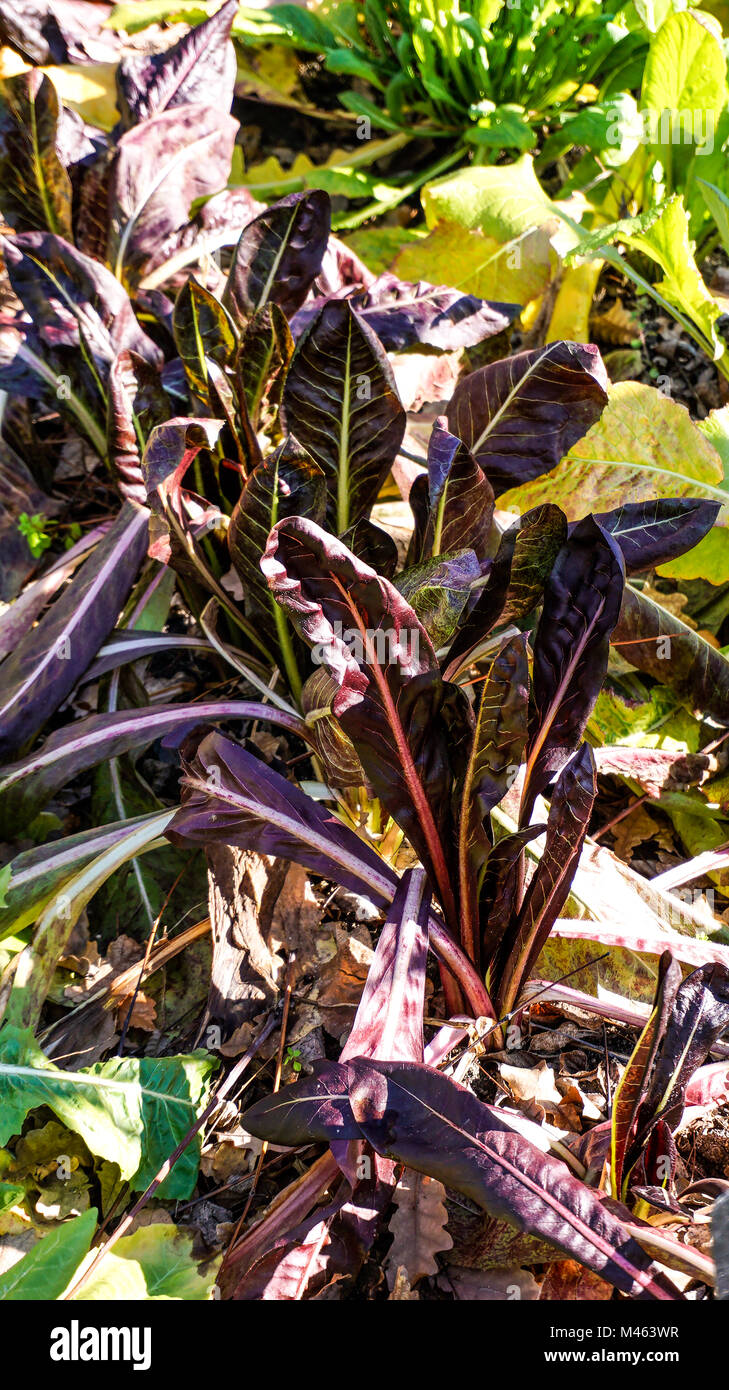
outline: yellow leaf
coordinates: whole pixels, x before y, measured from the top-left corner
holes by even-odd
[[[66,105],[76,110],[86,121],[105,130],[111,130],[120,116],[116,104],[116,65],[110,62],[82,65],[69,65],[43,68],[54,83],[61,99]]]
[[[39,69],[54,82],[60,100],[67,106],[76,110],[87,122],[104,130],[111,130],[118,120],[119,114],[116,105],[116,63],[92,63],[81,65],[45,66]],[[0,49],[0,79],[30,70],[30,66],[13,50],[6,47]]]
[[[557,262],[550,240],[551,224],[529,228],[504,242],[475,230],[468,231],[454,223],[442,222],[426,237],[403,248],[393,263],[393,272],[406,281],[426,280],[435,284],[445,284],[486,299],[525,305],[542,294],[550,280]]]
[[[562,340],[583,343],[590,343],[589,319],[593,298],[604,262],[600,259],[565,269],[556,298],[545,343],[551,343]]]

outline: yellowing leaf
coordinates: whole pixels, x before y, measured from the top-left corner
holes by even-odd
[[[502,243],[557,217],[555,206],[544,192],[534,172],[532,156],[525,154],[511,165],[466,167],[424,186],[422,199],[427,225],[432,228],[441,222],[452,223],[471,229],[476,229]]]
[[[299,77],[300,65],[293,51],[279,46],[267,46],[256,52],[238,50],[237,86],[242,93],[252,92],[266,100],[272,97],[290,99],[297,93],[301,96]]]
[[[76,1297],[79,1301],[116,1300],[208,1300],[211,1296],[217,1261],[207,1265],[205,1274],[200,1273],[192,1253],[193,1233],[168,1222],[156,1222],[141,1227],[128,1236],[122,1237]],[[98,1252],[92,1251],[75,1273],[74,1283]]]
[[[545,342],[550,343],[562,340],[584,343],[590,342],[589,319],[593,299],[603,265],[602,260],[596,260],[565,269],[555,302]]]
[[[272,155],[265,160],[246,169],[241,178],[241,169],[234,164],[231,177],[233,182],[244,182],[257,196],[278,197],[307,188],[323,188],[332,195],[356,198],[369,197],[387,199],[395,190],[367,171],[366,167],[394,148],[391,140],[368,142],[363,150],[355,152],[335,149],[324,164],[315,164],[305,152],[298,153],[291,167],[285,171],[278,159]]]
[[[476,230],[467,231],[455,223],[442,222],[425,238],[404,247],[394,260],[393,269],[398,276],[407,281],[426,280],[434,284],[446,284],[486,299],[525,305],[543,293],[556,268],[557,258],[549,240],[553,223],[529,227],[509,240],[500,240]]]
[[[112,63],[92,63],[81,65],[46,66],[39,69],[53,81],[61,101],[78,112],[86,121],[105,130],[111,130],[118,120],[119,115],[116,105],[116,65]],[[0,51],[0,78],[12,76],[28,70],[29,66],[14,50],[3,47]]]

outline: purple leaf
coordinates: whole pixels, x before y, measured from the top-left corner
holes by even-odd
[[[441,417],[434,425],[428,445],[428,517],[419,556],[421,560],[469,547],[481,561],[486,556],[494,509],[494,493],[483,472],[465,446],[445,428],[445,417]]]
[[[623,1196],[623,1173],[626,1154],[631,1137],[635,1135],[636,1116],[648,1084],[658,1048],[662,1040],[676,993],[682,979],[681,965],[666,951],[659,961],[659,976],[652,1011],[621,1077],[614,1099],[611,1126],[611,1190]]]
[[[189,277],[178,294],[173,312],[173,331],[175,344],[184,366],[190,392],[206,413],[210,413],[210,391],[208,381],[211,364],[223,369],[231,363],[237,344],[235,331],[224,308],[214,296],[193,278]]]
[[[320,268],[330,229],[331,212],[328,194],[321,190],[310,190],[289,195],[259,214],[244,230],[237,245],[222,302],[240,326],[271,302],[276,303],[287,317],[291,317],[304,301]]]
[[[365,787],[367,779],[354,746],[331,711],[339,688],[324,666],[318,666],[306,680],[301,691],[300,706],[306,718],[312,741],[325,770],[328,788]]]
[[[341,540],[356,557],[374,569],[384,578],[393,580],[399,563],[397,545],[391,534],[363,516],[341,536]]]
[[[490,813],[505,794],[520,764],[526,739],[528,702],[528,664],[525,637],[518,636],[504,643],[494,658],[485,678],[465,776],[456,793],[460,808],[458,828],[458,849],[461,925],[461,938],[464,948],[478,966],[480,952],[478,897],[478,876],[488,857],[491,846]]]
[[[535,799],[578,744],[606,674],[610,637],[620,612],[624,586],[624,564],[621,551],[611,536],[590,517],[578,524],[559,553],[545,588],[543,606],[534,641],[533,680],[526,773],[522,797],[522,822],[528,822]]]
[[[347,1141],[361,1138],[360,1128],[352,1114],[348,1092],[349,1066],[318,1058],[313,1064],[312,1074],[263,1098],[247,1110],[242,1117],[249,1132],[275,1143],[291,1146],[317,1141]]]
[[[116,356],[109,371],[108,390],[107,435],[109,463],[116,476],[118,488],[123,498],[139,503],[147,503],[147,491],[141,467],[140,440],[145,441],[156,426],[170,418],[169,400],[163,388],[159,372],[141,357],[125,349]]]
[[[483,1104],[469,1090],[433,1069],[411,1063],[358,1061],[349,1063],[351,1110],[364,1135],[381,1152],[466,1194],[493,1217],[510,1222],[520,1230],[547,1240],[633,1297],[651,1297],[668,1300],[681,1297],[661,1280],[649,1258],[626,1232],[620,1219],[602,1203],[595,1192],[577,1179],[561,1161],[545,1154],[506,1124],[495,1107]]]
[[[511,1009],[531,971],[567,898],[581,852],[597,792],[597,778],[594,758],[590,745],[584,744],[563,769],[552,794],[543,853],[531,880],[519,913],[502,949],[503,969],[496,968],[502,983],[499,999],[499,1012],[506,1013]]]
[[[522,888],[523,849],[547,828],[544,824],[538,823],[502,837],[489,852],[479,890],[479,915],[481,931],[481,965],[493,978],[495,958],[518,912]]]
[[[16,321],[16,330],[5,329],[0,384],[4,389],[44,400],[69,414],[77,427],[102,457],[106,454],[104,388],[114,357],[126,348],[153,365],[162,360],[158,347],[141,331],[125,290],[107,268],[51,233],[24,233],[2,244],[10,282],[27,315]]]
[[[341,1062],[360,1057],[423,1062],[423,1021],[430,899],[426,878],[421,870],[408,870],[401,879],[377,945],[350,1034],[340,1057]]]
[[[435,286],[423,281],[415,283],[403,282],[390,272],[377,278],[358,298],[357,309],[388,350],[398,352],[418,344],[449,351],[474,346],[504,330],[520,312],[520,306],[513,304],[491,303],[447,286]]]
[[[81,253],[59,236],[43,232],[29,232],[4,241],[3,249],[11,286],[34,324],[28,338],[46,358],[49,350],[71,348],[77,355],[83,343],[103,381],[116,354],[126,347],[154,365],[161,361],[161,352],[139,327],[126,291],[113,274],[97,261]]]
[[[42,575],[25,585],[21,593],[5,609],[0,616],[0,660],[12,652],[31,628],[35,620],[74,571],[83,557],[109,529],[110,523],[105,522],[88,532],[68,551],[63,553]],[[9,596],[6,591],[3,601]]]
[[[272,424],[279,406],[287,369],[294,351],[294,343],[284,314],[276,303],[269,303],[251,317],[243,332],[236,362],[236,374],[242,410],[244,402],[251,430],[255,431]]]
[[[260,563],[271,529],[278,520],[291,516],[306,516],[318,521],[323,520],[326,503],[326,487],[323,473],[296,440],[288,437],[279,448],[252,471],[233,511],[227,535],[231,560],[243,584],[245,597],[256,615],[256,621],[263,618],[272,650],[276,651],[279,668],[285,672],[294,693],[299,694],[301,684],[293,634],[286,614],[275,600],[261,571]]]
[[[102,26],[112,7],[99,3],[90,6],[86,0],[0,0],[0,35],[4,43],[9,43],[33,64],[80,64],[115,60],[118,48],[118,37]]]
[[[653,1065],[649,1083],[635,1119],[636,1145],[645,1139],[645,1134],[660,1118],[672,1127],[677,1123],[683,1110],[685,1089],[695,1070],[706,1060],[711,1049],[729,1026],[729,969],[721,964],[710,962],[694,971],[677,987]],[[626,1167],[630,1166],[633,1155],[630,1151],[626,1157]]]
[[[365,1251],[350,1224],[342,1221],[342,1214],[346,1209],[348,1188],[344,1183],[341,1195],[325,1209],[319,1207],[255,1262],[238,1283],[232,1296],[234,1301],[299,1301],[316,1293],[338,1276],[355,1274],[361,1265]]]
[[[110,530],[57,601],[29,633],[2,666],[3,692],[0,702],[0,752],[6,755],[19,751],[57,709],[92,662],[100,646],[116,624],[121,609],[135,581],[147,547],[149,512],[127,502]]]
[[[659,498],[653,500],[626,504],[612,511],[594,514],[594,520],[614,537],[623,554],[627,573],[634,574],[665,564],[692,549],[711,530],[720,510],[720,503],[696,498]]]
[[[194,535],[197,529],[204,529],[215,511],[200,497],[183,487],[186,474],[202,450],[214,448],[224,424],[220,420],[192,417],[176,417],[154,428],[147,441],[141,464],[149,505],[155,517],[151,530],[150,556],[166,564],[174,561],[174,566],[193,580],[198,580],[203,562],[194,544]]]
[[[173,731],[188,730],[207,722],[262,718],[278,723],[306,739],[307,731],[304,721],[269,706],[254,702],[218,701],[174,706],[164,705],[89,716],[55,732],[35,751],[17,763],[5,765],[0,783],[0,831],[7,836],[15,835],[56,791],[79,773],[130,750],[143,748]]]
[[[447,414],[449,429],[464,442],[482,468],[497,495],[551,470],[599,418],[607,401],[607,376],[597,347],[557,341],[543,348],[521,352],[475,371],[459,384],[449,404]]]
[[[218,192],[227,183],[238,124],[232,117],[206,105],[187,104],[159,112],[127,132],[119,139],[114,157],[109,198],[111,217],[108,257],[117,277],[133,285],[166,259],[189,224],[191,207],[197,201]]]
[[[215,14],[184,34],[178,42],[164,51],[140,55],[128,54],[122,57],[116,72],[118,103],[124,125],[128,127],[160,111],[190,103],[213,103],[225,116],[229,113],[233,100],[236,71],[235,51],[230,38],[231,27],[238,6],[233,0],[227,0]]]
[[[398,879],[376,852],[320,803],[316,802],[261,761],[230,740],[212,732],[202,741],[192,762],[183,764],[182,805],[167,832],[173,844],[183,847],[218,841],[295,861],[357,893],[365,893],[381,905],[392,901]]]
[[[278,523],[272,531],[261,566],[272,592],[300,634],[340,687],[331,710],[355,746],[370,784],[394,819],[403,827],[436,886],[449,922],[455,923],[455,905],[441,836],[448,819],[451,774],[444,706],[445,694],[431,642],[416,615],[394,586],[360,561],[338,541],[310,521],[295,517]]]
[[[474,656],[479,645],[494,627],[523,623],[541,600],[545,584],[559,552],[567,537],[567,523],[563,511],[551,504],[545,504],[527,512],[503,534],[485,584],[477,595],[451,645],[445,670],[446,678],[453,678]]]
[[[242,1121],[250,1132],[271,1142],[295,1145],[317,1140],[351,1139],[356,1133],[369,1141],[380,1154],[422,1172],[467,1195],[491,1215],[551,1243],[633,1296],[668,1300],[680,1297],[659,1276],[650,1259],[625,1230],[622,1222],[589,1187],[579,1181],[560,1160],[547,1156],[507,1125],[496,1108],[481,1103],[471,1092],[432,1068],[411,1062],[379,1061],[358,1058],[346,1064],[318,1063],[315,1075],[263,1099],[244,1113]]]
[[[380,342],[347,302],[335,300],[325,303],[299,341],[287,374],[282,407],[285,428],[305,443],[328,479],[330,525],[341,535],[362,516],[368,514],[398,452],[404,433],[406,417],[397,395],[392,369]]]
[[[397,276],[388,272],[381,275],[366,287],[347,284],[333,297],[351,297],[355,308],[388,351],[399,352],[419,344],[443,350],[454,350],[475,345],[504,330],[520,312],[519,305],[491,303],[447,286],[435,286],[423,281],[415,283],[400,281]],[[312,316],[314,306],[307,306],[297,316],[294,326],[297,333],[306,327]]]

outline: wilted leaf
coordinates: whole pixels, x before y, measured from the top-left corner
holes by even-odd
[[[397,1186],[393,1195],[396,1210],[390,1222],[390,1230],[394,1238],[386,1259],[386,1269],[389,1286],[393,1287],[397,1273],[402,1268],[406,1269],[411,1288],[421,1278],[438,1273],[439,1266],[435,1255],[453,1248],[453,1240],[445,1228],[447,1213],[445,1205],[445,1189],[441,1183],[420,1173],[406,1171]]]

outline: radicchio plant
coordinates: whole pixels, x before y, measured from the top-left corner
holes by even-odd
[[[166,834],[178,847],[221,842],[294,860],[382,905],[388,917],[353,1029],[341,1059],[245,1113],[249,1131],[281,1144],[330,1143],[338,1185],[329,1208],[310,1212],[253,1266],[238,1295],[300,1278],[302,1248],[320,1280],[358,1266],[405,1163],[467,1194],[488,1211],[539,1235],[635,1297],[674,1297],[614,1208],[423,1057],[422,1020],[427,945],[438,954],[449,1010],[497,1021],[513,1009],[567,898],[596,797],[596,761],[583,733],[606,673],[610,639],[619,623],[644,631],[644,608],[624,577],[689,550],[714,523],[716,504],[686,499],[629,506],[569,525],[558,506],[537,506],[503,532],[494,519],[499,494],[549,471],[598,419],[607,399],[607,375],[596,348],[562,342],[500,358],[460,379],[409,494],[414,526],[405,562],[372,511],[402,448],[408,416],[398,394],[392,356],[419,346],[452,353],[507,332],[519,306],[484,301],[451,288],[373,276],[330,235],[330,199],[321,191],[298,192],[265,209],[227,183],[233,148],[231,3],[163,55],[122,61],[119,71],[120,126],[112,137],[77,126],[37,72],[5,80],[0,147],[5,268],[20,309],[0,329],[0,388],[60,413],[105,465],[122,501],[117,518],[46,613],[43,594],[10,625],[26,633],[2,668],[0,818],[16,834],[69,778],[165,735],[198,731],[185,763],[180,808]],[[219,655],[265,700],[234,699],[102,710],[35,740],[79,684],[161,649],[170,635],[115,628],[121,608],[151,590],[159,562],[173,569],[201,636],[178,639]],[[614,1150],[614,1197],[638,1174],[653,1182],[640,1148],[652,1125],[668,1122],[656,1100],[661,1057],[642,1042],[631,1109],[621,1099]],[[314,758],[329,799],[318,803],[234,740],[198,726],[274,720]],[[81,866],[136,823],[133,819],[17,857],[11,884],[42,905],[71,865]],[[405,843],[421,867],[402,876],[365,830],[374,821],[387,828],[378,845]],[[500,837],[490,817],[521,775],[520,825]],[[527,884],[524,847],[542,832],[545,846]],[[42,158],[32,158],[20,137],[32,114]],[[358,1179],[350,1146],[373,1157],[372,1177]],[[226,273],[200,255],[227,246],[232,252]],[[550,796],[546,824],[532,823],[541,794]],[[697,1057],[717,1034],[713,1023],[702,1031]]]

